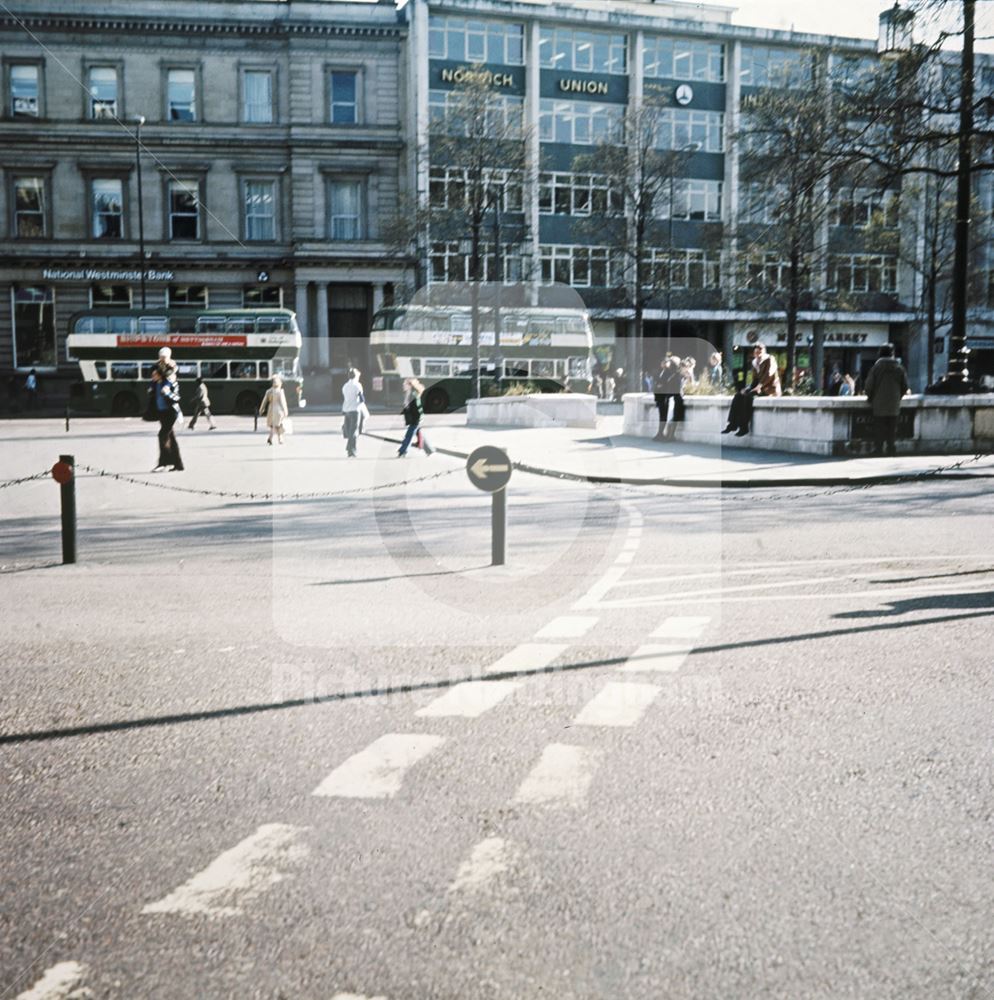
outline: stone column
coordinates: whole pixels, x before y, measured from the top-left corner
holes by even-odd
[[[310,367],[317,364],[317,359],[313,351],[312,343],[309,338],[311,337],[310,322],[308,303],[308,282],[301,281],[295,283],[295,309],[298,323],[303,339],[301,357],[301,367]]]
[[[374,283],[372,286],[372,309],[374,314],[383,308],[384,300],[384,283]]]
[[[330,367],[330,350],[328,312],[328,286],[326,282],[322,281],[317,284],[316,307],[316,335],[318,339],[317,348],[319,365],[324,368]]]

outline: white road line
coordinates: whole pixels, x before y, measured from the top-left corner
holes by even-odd
[[[675,639],[698,638],[712,618],[705,616],[669,616],[650,634],[652,639]]]
[[[622,578],[625,572],[625,568],[620,566],[611,566],[601,577],[598,581],[594,583],[585,595],[577,600],[573,606],[573,610],[585,610],[596,608],[610,589],[614,587]]]
[[[541,639],[570,638],[579,638],[585,635],[600,619],[595,616],[562,616],[554,619],[536,633],[536,638]]]
[[[641,542],[640,534],[638,535],[633,535],[629,532],[629,536],[626,540],[623,546],[623,550],[637,550]]]
[[[233,848],[223,853],[205,869],[162,900],[147,905],[142,909],[143,914],[169,913],[187,915],[230,916],[242,913],[242,904],[253,900],[284,878],[281,869],[307,855],[308,849],[297,841],[306,828],[280,824],[266,824]]]
[[[588,702],[574,720],[575,725],[619,727],[630,727],[638,723],[642,716],[662,689],[658,686],[638,683],[612,683],[606,684],[598,694]]]
[[[464,892],[478,892],[484,889],[508,869],[512,855],[512,848],[508,842],[498,837],[489,837],[475,846],[469,858],[461,864],[455,879],[449,889],[449,893]]]
[[[627,565],[632,563],[635,553],[634,551],[622,551],[616,556],[615,563],[617,565]]]
[[[561,744],[551,744],[544,749],[540,759],[517,791],[514,801],[519,804],[553,805],[579,809],[584,804],[596,764],[600,756],[600,751],[585,747]]]
[[[550,665],[568,647],[563,644],[535,643],[523,643],[510,651],[494,663],[485,668],[485,673],[497,673],[534,670],[540,670]]]
[[[495,706],[521,686],[519,683],[508,681],[470,681],[456,685],[415,713],[418,717],[445,717],[458,716],[468,718],[476,718]]]
[[[79,983],[87,972],[87,967],[74,961],[65,961],[57,964],[46,971],[40,980],[29,989],[19,994],[16,1000],[64,1000]]]
[[[622,672],[665,672],[669,673],[678,671],[692,648],[686,645],[662,644],[646,644],[638,647],[625,663],[617,669]]]
[[[396,795],[409,768],[446,742],[444,737],[425,734],[387,734],[375,741],[363,750],[351,757],[329,774],[313,792],[314,796],[356,798],[388,798]]]

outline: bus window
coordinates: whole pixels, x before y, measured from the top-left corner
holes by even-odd
[[[115,380],[134,380],[138,378],[139,371],[137,362],[127,362],[122,361],[111,363],[111,378]]]
[[[421,373],[422,367],[421,359],[411,359],[411,366],[412,374],[416,377],[420,377]]]
[[[267,379],[270,377],[269,368],[269,362],[265,361],[259,361],[259,379]]]
[[[177,376],[181,379],[195,379],[197,376],[197,362],[193,361],[177,361]]]
[[[97,380],[106,380],[108,376],[108,369],[107,362],[103,361],[95,361],[94,367]]]
[[[200,363],[200,377],[207,379],[228,379],[227,362],[222,362],[211,361]]]
[[[128,316],[115,316],[110,318],[109,323],[111,333],[120,334],[130,334],[135,332],[136,321],[134,317]]]
[[[139,324],[139,332],[144,333],[166,333],[167,324],[165,317],[140,317],[138,322]]]
[[[588,359],[585,357],[571,357],[568,359],[569,369],[569,374],[571,378],[583,379],[589,377],[589,370]]]
[[[556,319],[557,332],[562,333],[577,334],[586,335],[586,327],[583,318],[579,316],[567,317]]]
[[[196,318],[191,315],[174,315],[169,318],[168,326],[170,333],[185,334],[190,334],[195,332],[197,327]]]
[[[256,370],[256,363],[253,361],[243,361],[239,362],[230,362],[230,377],[233,379],[254,379],[257,377]]]
[[[426,377],[437,378],[448,377],[450,373],[450,364],[448,359],[440,360],[426,359],[424,365],[424,374]]]
[[[255,317],[229,317],[225,325],[226,332],[237,334],[250,334],[254,332],[255,326]]]
[[[87,316],[76,319],[72,332],[89,334],[96,332],[103,332],[102,330],[98,331],[93,328],[97,317]]]
[[[225,332],[226,317],[212,316],[199,316],[196,320],[196,331],[206,333],[221,333]]]
[[[392,353],[381,353],[377,355],[380,372],[384,374],[393,374],[398,372],[396,355]]]
[[[278,316],[259,316],[257,322],[257,330],[261,333],[291,333],[290,320],[288,316],[276,315]],[[250,328],[246,332],[251,332]]]
[[[145,380],[151,379],[152,374],[155,370],[157,366],[157,362],[145,362],[141,364],[141,378]]]
[[[554,360],[532,360],[531,365],[532,375],[539,377],[556,378],[556,366]]]
[[[463,314],[455,314],[450,317],[450,328],[453,332],[462,333],[472,333],[472,316]]]

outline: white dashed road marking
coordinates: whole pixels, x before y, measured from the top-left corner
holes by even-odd
[[[523,643],[515,648],[485,669],[485,673],[497,673],[536,670],[540,670],[550,665],[567,647],[561,644],[539,643]]]
[[[585,747],[561,744],[551,744],[544,749],[540,759],[519,788],[514,800],[518,804],[552,805],[578,809],[584,805],[595,767],[601,751]]]
[[[656,639],[677,639],[698,638],[712,618],[705,616],[673,616],[665,619],[649,637]]]
[[[350,758],[329,774],[313,792],[315,796],[357,798],[392,798],[400,789],[407,770],[446,742],[444,737],[426,734],[387,734]]]
[[[574,721],[575,725],[620,727],[629,727],[635,725],[662,690],[658,686],[638,683],[612,683],[605,685],[599,693],[583,708]]]
[[[543,639],[568,638],[578,638],[583,636],[600,620],[594,616],[562,616],[553,620],[536,633],[536,638]]]
[[[470,858],[462,863],[454,880],[448,892],[478,892],[485,888],[509,868],[512,852],[508,842],[498,837],[490,837],[477,844],[473,849]]]
[[[691,650],[690,646],[682,645],[647,644],[638,647],[625,663],[617,669],[622,672],[675,672],[679,670]]]
[[[86,973],[86,966],[73,961],[66,961],[57,964],[46,971],[40,980],[31,988],[19,994],[16,1000],[64,1000],[80,982]]]
[[[459,716],[467,718],[476,718],[495,706],[521,686],[519,683],[508,681],[472,681],[458,684],[415,713],[418,717],[442,717]]]
[[[306,856],[308,849],[297,841],[306,828],[280,824],[266,824],[233,848],[223,853],[203,871],[160,901],[146,905],[141,911],[146,914],[169,913],[187,915],[232,916],[242,912],[241,904],[252,900],[283,879],[280,869]]]

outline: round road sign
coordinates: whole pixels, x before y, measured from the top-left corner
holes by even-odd
[[[67,463],[59,461],[55,463],[51,469],[51,473],[56,482],[62,485],[69,483],[72,479],[73,475],[73,467]]]
[[[512,469],[511,462],[506,452],[492,446],[482,446],[474,450],[467,459],[467,473],[472,484],[481,490],[492,493],[503,489],[509,481]]]

